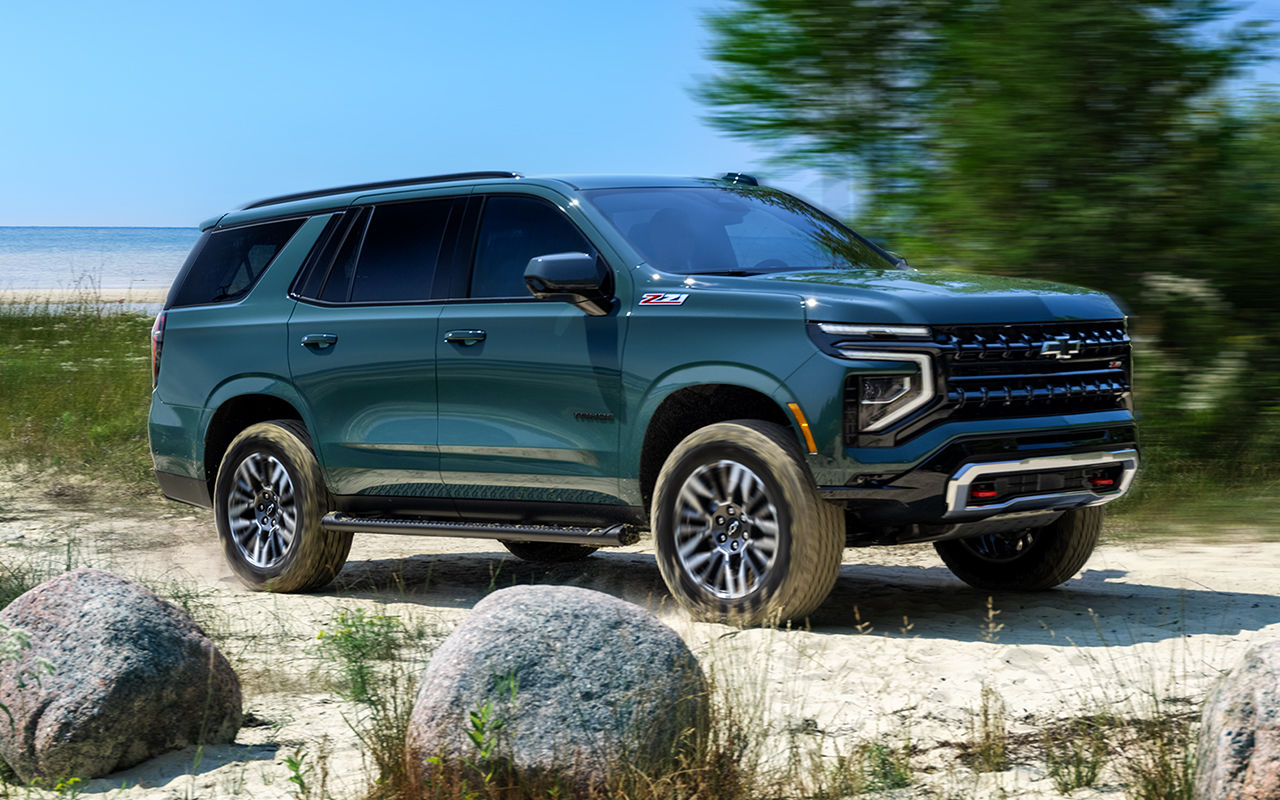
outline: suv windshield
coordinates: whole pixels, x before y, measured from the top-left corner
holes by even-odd
[[[637,188],[589,190],[583,193],[653,267],[676,274],[751,274],[812,269],[893,268],[894,262],[843,225],[788,194],[767,189],[710,186]]]

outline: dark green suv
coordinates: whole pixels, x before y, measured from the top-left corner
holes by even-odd
[[[155,378],[149,429],[156,474],[168,498],[214,508],[226,558],[247,585],[280,592],[323,587],[341,570],[355,531],[495,538],[521,559],[565,562],[652,532],[658,563],[671,592],[698,617],[749,623],[806,616],[830,593],[846,546],[931,542],[957,577],[984,590],[1042,590],[1067,580],[1085,563],[1098,537],[1102,505],[1127,491],[1138,463],[1130,390],[1130,345],[1122,312],[1106,295],[1063,285],[914,269],[806,203],[735,173],[719,179],[608,177],[533,178],[491,171],[345,187],[268,199],[212,220],[178,276],[153,331]]]

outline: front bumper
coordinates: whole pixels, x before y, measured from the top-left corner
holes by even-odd
[[[1104,504],[1117,499],[1129,490],[1137,471],[1139,454],[1135,448],[1115,451],[1076,453],[1067,455],[1032,457],[1014,461],[968,463],[952,475],[947,485],[945,519],[955,521],[986,518],[1001,513],[1041,510],[1061,510]],[[1024,478],[1017,485],[1035,487],[1003,498],[996,496],[990,503],[973,495],[976,486],[997,486],[996,481],[1007,476]],[[1111,475],[1104,486],[1092,486],[1089,481],[1070,481],[1072,477],[1092,473]]]
[[[923,533],[904,530],[913,526],[949,526],[1041,514],[1056,514],[1069,509],[1105,503],[1123,496],[1131,487],[1140,460],[1132,424],[1080,430],[1033,431],[1001,435],[971,436],[950,442],[905,471],[857,475],[844,486],[818,486],[819,495],[848,509],[852,528],[865,532],[871,538],[902,541],[924,537]]]

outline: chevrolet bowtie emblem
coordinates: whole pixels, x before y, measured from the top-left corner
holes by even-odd
[[[1083,344],[1081,340],[1069,338],[1063,335],[1044,342],[1041,348],[1040,355],[1047,358],[1068,359],[1081,353]]]

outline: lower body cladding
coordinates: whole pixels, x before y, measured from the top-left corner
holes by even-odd
[[[1051,524],[1065,511],[1108,503],[1127,493],[1136,474],[1139,460],[1136,446],[1115,449],[1082,451],[991,461],[965,461],[940,470],[947,460],[934,458],[929,465],[905,474],[856,486],[819,487],[819,495],[846,508],[847,544],[853,546],[943,541],[1036,528]]]

